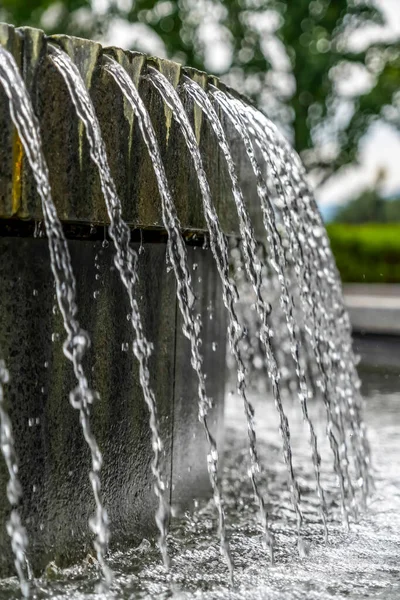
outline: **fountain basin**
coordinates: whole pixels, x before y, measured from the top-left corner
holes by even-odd
[[[221,448],[223,437],[223,412],[226,322],[218,273],[210,250],[203,244],[206,231],[198,183],[186,146],[169,110],[146,79],[146,64],[156,66],[176,87],[187,74],[205,87],[209,82],[220,85],[213,77],[164,61],[66,36],[47,37],[39,30],[0,25],[0,44],[13,54],[21,70],[39,120],[54,202],[68,238],[77,285],[80,323],[91,335],[92,346],[87,356],[86,372],[91,374],[91,386],[101,394],[92,409],[93,431],[104,456],[102,479],[104,503],[110,516],[113,548],[134,544],[155,533],[156,500],[153,491],[149,418],[141,390],[137,365],[131,350],[133,339],[127,316],[130,312],[126,295],[113,264],[114,249],[107,239],[108,219],[95,166],[91,162],[87,141],[63,81],[47,55],[48,43],[59,44],[78,66],[92,97],[101,126],[111,168],[135,248],[139,251],[139,281],[137,295],[147,337],[154,345],[151,367],[151,383],[157,399],[164,445],[163,470],[168,484],[171,503],[183,511],[198,497],[210,494],[206,457],[207,447],[197,416],[197,381],[190,364],[190,346],[182,332],[182,319],[177,305],[175,275],[166,269],[166,234],[162,227],[161,208],[153,167],[131,110],[110,76],[102,70],[103,54],[111,55],[128,70],[147,106],[157,134],[161,152],[186,242],[197,306],[203,322],[202,341],[208,394],[216,404],[210,416],[211,429]],[[11,377],[5,391],[15,434],[23,492],[21,515],[28,530],[30,542],[29,558],[38,573],[52,560],[65,566],[92,550],[92,539],[87,522],[95,507],[88,478],[90,456],[82,436],[76,411],[69,405],[68,392],[75,386],[72,368],[61,352],[65,335],[55,296],[47,240],[43,237],[42,210],[28,162],[10,118],[7,98],[0,88],[0,346]],[[185,98],[185,106],[194,127],[223,230],[228,235],[238,235],[237,219],[227,172],[212,133],[199,110]],[[0,507],[0,575],[12,572],[12,557],[5,525],[10,509],[4,494]],[[252,185],[246,158],[234,144],[233,149],[245,192]],[[6,487],[6,468],[0,463],[0,486]],[[234,130],[226,125],[232,137]]]

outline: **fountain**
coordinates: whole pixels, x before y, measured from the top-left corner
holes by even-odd
[[[212,493],[217,514],[220,546],[232,582],[234,574],[219,473],[219,451],[223,444],[225,347],[227,340],[234,362],[237,390],[243,404],[249,440],[249,474],[267,555],[274,561],[274,543],[262,480],[243,342],[245,333],[238,301],[240,295],[230,261],[229,240],[240,240],[244,271],[254,303],[257,332],[279,418],[290,495],[297,524],[297,542],[300,555],[305,553],[301,488],[294,465],[277,346],[286,335],[289,349],[285,359],[297,382],[296,395],[308,431],[321,529],[328,538],[328,510],[321,473],[321,455],[308,404],[315,395],[325,405],[328,437],[339,487],[343,523],[347,527],[370,492],[369,450],[360,411],[359,384],[354,364],[348,318],[343,308],[340,284],[322,223],[298,157],[268,119],[215,78],[171,62],[67,36],[46,37],[42,31],[0,24],[0,245],[1,249],[0,392],[1,446],[6,465],[0,467],[0,485],[8,491],[8,501],[0,502],[0,521],[9,533],[0,537],[0,576],[17,570],[23,595],[29,596],[32,573],[40,573],[50,561],[67,566],[94,550],[102,576],[103,590],[108,590],[113,578],[107,563],[107,549],[126,548],[157,532],[164,565],[169,568],[167,533],[172,516],[192,506],[194,500]],[[274,279],[280,302],[273,306],[267,298]],[[312,356],[314,376],[308,376],[304,356]],[[266,259],[259,257],[265,239]],[[283,326],[274,327],[279,313]]]

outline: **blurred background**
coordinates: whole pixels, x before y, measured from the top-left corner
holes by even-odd
[[[331,239],[332,246],[345,287],[344,292],[359,349],[366,362],[373,339],[373,362],[383,353],[385,365],[390,360],[395,368],[400,367],[400,352],[394,352],[393,339],[400,335],[400,0],[159,0],[0,0],[0,21],[39,27],[50,33],[67,33],[99,40],[103,43],[167,57],[215,74],[253,99],[286,134],[304,161]]]

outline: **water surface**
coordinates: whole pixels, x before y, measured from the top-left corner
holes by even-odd
[[[111,555],[110,564],[115,574],[113,589],[114,597],[124,599],[142,598],[211,599],[320,600],[329,598],[353,600],[364,598],[396,600],[400,597],[400,492],[399,469],[400,423],[400,394],[395,385],[389,386],[385,371],[380,375],[374,372],[370,382],[368,373],[363,373],[365,400],[365,415],[372,447],[376,489],[367,514],[346,533],[341,524],[339,497],[331,462],[328,443],[323,435],[324,408],[322,403],[312,405],[311,410],[322,447],[322,481],[327,491],[327,503],[333,516],[329,522],[329,544],[325,544],[315,491],[315,482],[308,444],[307,430],[300,416],[297,403],[287,403],[287,412],[292,429],[294,465],[302,489],[306,544],[304,556],[298,556],[296,522],[287,487],[287,473],[282,456],[277,414],[270,400],[256,393],[252,399],[255,406],[260,458],[264,471],[262,479],[268,484],[264,489],[271,526],[276,542],[276,563],[271,567],[268,554],[263,545],[251,483],[247,475],[248,461],[247,434],[240,399],[228,390],[227,397],[223,490],[226,504],[227,526],[235,569],[235,588],[228,584],[226,568],[220,555],[215,512],[210,502],[200,502],[194,514],[174,521],[169,542],[173,566],[170,578],[166,575],[155,540],[144,540],[139,548]],[[76,568],[52,573],[51,579],[41,578],[37,598],[96,598],[93,589],[99,573],[89,557],[85,563]],[[0,589],[0,598],[16,598],[17,580],[6,580]]]

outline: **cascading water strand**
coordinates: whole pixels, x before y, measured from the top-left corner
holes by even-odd
[[[255,130],[256,139],[266,161],[275,172],[274,176],[280,189],[279,194],[283,200],[284,218],[289,221],[288,236],[291,242],[297,238],[303,256],[307,263],[306,268],[302,270],[301,277],[308,273],[309,280],[299,284],[303,304],[310,315],[309,323],[313,325],[307,328],[323,380],[321,389],[327,409],[328,425],[328,434],[334,455],[335,468],[341,488],[343,521],[348,528],[348,513],[356,510],[355,496],[349,472],[348,444],[345,433],[344,416],[350,424],[353,432],[351,441],[356,458],[357,470],[362,474],[367,486],[369,479],[368,459],[369,449],[359,450],[360,446],[354,443],[362,424],[354,425],[354,416],[347,415],[346,407],[341,398],[342,395],[358,396],[357,384],[346,372],[354,362],[354,355],[346,361],[340,361],[338,372],[336,357],[347,347],[351,350],[350,330],[339,332],[340,315],[344,316],[343,301],[337,291],[337,274],[332,271],[333,260],[329,252],[329,244],[318,241],[324,229],[316,206],[311,206],[309,200],[303,205],[305,195],[309,195],[310,191],[304,180],[300,178],[298,170],[289,177],[289,169],[293,170],[293,165],[297,163],[287,143],[273,125],[260,113],[252,108],[240,103],[250,128]],[[292,217],[294,211],[289,209],[287,195],[291,191],[293,207],[300,215],[297,225],[293,224]],[[274,156],[283,171],[282,177],[277,173],[277,169],[269,153],[268,148],[273,142],[275,150]],[[342,308],[337,316],[329,309],[333,296],[336,297],[336,305]],[[311,301],[305,299],[304,289],[309,291],[316,297]],[[342,377],[341,373],[346,375],[347,387],[343,390]],[[279,184],[281,177],[287,183],[283,186]],[[331,287],[329,292],[325,291],[328,283]],[[364,491],[364,502],[369,491]],[[327,266],[332,273],[327,276]],[[300,232],[301,240],[297,233],[297,228]],[[344,496],[349,496],[348,503]]]
[[[84,125],[90,148],[91,157],[98,170],[102,190],[111,224],[109,230],[116,252],[114,261],[122,282],[127,292],[131,309],[131,322],[135,338],[133,344],[133,352],[139,364],[139,375],[145,401],[150,413],[150,425],[154,457],[152,463],[152,471],[155,481],[155,492],[159,502],[156,518],[159,534],[159,546],[165,566],[169,568],[169,559],[166,540],[168,521],[170,513],[169,503],[166,497],[166,486],[161,472],[160,459],[163,447],[160,435],[160,427],[155,396],[150,383],[149,359],[152,351],[152,345],[145,337],[141,316],[135,295],[135,287],[138,279],[137,268],[138,255],[129,244],[131,235],[129,227],[122,217],[122,207],[111,174],[99,123],[89,94],[78,70],[67,54],[55,46],[50,46],[50,56],[62,76],[67,86],[78,116]]]
[[[105,561],[109,538],[108,519],[106,511],[102,504],[100,493],[100,472],[102,464],[102,456],[96,441],[91,431],[89,412],[96,395],[90,388],[83,367],[84,355],[90,344],[89,335],[81,328],[77,319],[76,286],[68,248],[61,224],[58,218],[51,194],[48,171],[43,152],[39,126],[26,88],[13,57],[6,51],[0,47],[0,81],[9,99],[11,117],[16,127],[34,176],[37,188],[41,201],[50,253],[51,267],[55,281],[58,304],[62,316],[67,338],[63,346],[64,355],[71,361],[78,385],[70,394],[71,405],[79,411],[80,421],[84,437],[90,449],[92,464],[90,478],[96,505],[96,514],[88,521],[95,536],[94,544],[98,561],[103,573],[105,589],[109,589],[112,579],[112,574]]]
[[[200,152],[195,135],[181,101],[176,91],[166,78],[155,69],[150,68],[150,80],[159,92],[166,104],[171,108],[173,115],[180,127],[194,164],[198,178],[202,197],[204,212],[210,237],[210,245],[220,276],[223,287],[223,300],[229,316],[228,337],[232,351],[238,357],[238,343],[242,336],[242,329],[238,320],[234,306],[238,298],[238,293],[235,285],[229,276],[229,266],[228,249],[225,237],[222,231],[216,211],[212,201],[209,185],[206,177]],[[252,415],[248,405],[247,417],[251,423]],[[245,375],[243,370],[239,375],[240,383]],[[291,449],[287,448],[289,459],[291,463]],[[288,428],[288,423],[284,422],[284,427]]]
[[[207,459],[210,480],[214,493],[214,497],[217,507],[223,505],[218,483],[218,455],[217,446],[208,426],[207,413],[213,402],[206,395],[205,377],[202,368],[203,358],[200,352],[200,336],[201,324],[194,314],[194,307],[195,297],[192,289],[190,272],[188,268],[186,248],[180,230],[180,225],[170,192],[155,133],[148,113],[133,83],[125,71],[116,61],[109,59],[105,68],[114,78],[135,112],[139,122],[139,126],[151,157],[156,176],[162,203],[162,214],[164,226],[168,234],[168,241],[169,257],[173,267],[177,283],[177,295],[180,309],[184,322],[183,331],[185,336],[190,340],[191,348],[191,364],[198,378],[199,418],[203,426],[209,448]],[[224,517],[220,515],[221,543],[225,556],[229,556],[229,552],[223,526]],[[232,579],[232,566],[230,572]]]
[[[235,168],[223,128],[213,107],[205,91],[193,80],[185,78],[185,89],[206,115],[213,128],[227,163],[232,183],[233,194],[238,212],[241,236],[243,243],[245,258],[245,265],[256,295],[256,306],[261,322],[261,335],[265,340],[269,335],[267,320],[271,307],[262,299],[262,281],[261,276],[262,266],[257,254],[257,245],[252,224],[245,206],[242,191],[240,187]],[[254,424],[254,410],[247,398],[246,389],[246,377],[245,368],[238,345],[231,341],[231,345],[237,367],[237,388],[244,404],[249,440],[249,446],[251,462],[250,475],[256,499],[259,506],[260,518],[266,545],[269,550],[271,559],[273,563],[273,538],[269,528],[267,512],[264,499],[259,488],[258,475],[260,468],[256,443],[256,434]]]
[[[281,134],[276,134],[277,146],[281,148],[291,174],[289,185],[298,191],[298,201],[303,207],[302,212],[303,216],[302,225],[303,229],[309,226],[313,240],[311,244],[310,254],[314,256],[318,267],[317,272],[325,275],[316,282],[316,293],[319,300],[313,308],[322,314],[322,318],[328,322],[322,329],[322,333],[328,333],[328,345],[327,352],[332,364],[332,373],[337,379],[338,392],[341,396],[342,416],[350,426],[351,431],[350,440],[356,459],[356,467],[362,480],[361,486],[363,503],[366,503],[371,483],[371,478],[369,466],[370,460],[370,450],[363,421],[361,417],[361,406],[359,390],[360,384],[355,367],[356,362],[352,348],[351,335],[351,327],[348,315],[344,309],[340,280],[330,248],[326,232],[313,195],[305,179],[304,169],[299,158],[290,147]],[[342,359],[338,361],[339,355],[343,355]],[[315,252],[318,247],[320,252]],[[271,123],[269,129],[273,128]]]
[[[336,413],[336,401],[334,387],[328,373],[333,371],[327,370],[319,339],[324,335],[323,326],[319,323],[316,313],[317,302],[310,301],[311,290],[316,290],[315,275],[316,265],[310,265],[310,258],[312,254],[308,245],[308,236],[301,226],[302,219],[295,223],[293,219],[293,211],[288,207],[293,199],[293,208],[297,207],[296,193],[291,199],[287,198],[291,187],[285,171],[286,167],[284,161],[279,161],[284,175],[280,175],[270,153],[270,146],[274,140],[267,136],[267,127],[260,128],[252,110],[238,102],[244,118],[248,124],[249,130],[255,137],[255,141],[261,152],[266,165],[272,172],[276,191],[281,202],[284,223],[290,251],[293,260],[296,266],[295,271],[303,311],[305,318],[305,330],[309,337],[316,361],[322,376],[320,386],[326,408],[328,436],[334,459],[334,467],[338,478],[341,494],[342,512],[344,523],[348,528],[348,509],[346,497],[346,491],[351,483],[348,472],[345,466],[347,459],[347,448],[342,424]],[[342,466],[341,453],[343,453],[345,462]]]
[[[360,387],[360,381],[355,368],[356,361],[352,347],[351,332],[351,326],[348,313],[345,311],[340,278],[330,247],[329,240],[313,194],[306,182],[304,169],[299,158],[290,147],[288,143],[280,137],[279,142],[282,146],[286,156],[290,160],[292,176],[300,191],[299,200],[305,203],[308,208],[305,223],[309,220],[314,231],[318,231],[322,239],[324,250],[324,260],[323,265],[328,275],[323,283],[323,300],[332,306],[333,316],[331,321],[338,333],[336,340],[331,338],[331,342],[336,342],[335,347],[337,353],[344,352],[343,359],[339,361],[340,373],[344,375],[345,385],[343,389],[344,411],[343,416],[351,427],[350,440],[356,459],[356,467],[361,480],[362,502],[366,504],[372,482],[370,470],[370,449],[366,433],[365,425],[361,416],[362,404],[359,391]]]
[[[314,355],[322,376],[321,389],[326,408],[328,436],[333,454],[335,471],[338,477],[341,493],[342,513],[345,523],[348,527],[348,509],[346,503],[346,490],[349,479],[346,469],[342,468],[340,456],[340,447],[343,442],[342,430],[334,408],[336,404],[331,402],[334,397],[331,382],[324,364],[321,351],[316,332],[319,329],[315,312],[316,303],[309,301],[310,288],[313,289],[312,281],[314,277],[313,270],[307,259],[308,253],[301,242],[297,231],[301,226],[293,222],[291,211],[288,206],[287,191],[288,186],[284,186],[274,163],[271,158],[268,144],[265,139],[263,130],[257,128],[257,124],[248,116],[250,131],[254,128],[255,140],[259,147],[266,165],[270,168],[273,174],[275,187],[282,204],[282,210],[286,233],[286,237],[289,241],[289,248],[293,260],[297,258],[296,265],[300,263],[300,268],[295,270],[302,307],[305,318],[305,329],[309,336]],[[339,432],[339,441],[337,437],[334,432]],[[246,113],[242,112],[245,119]]]
[[[266,137],[266,127],[261,128],[256,119],[258,112],[234,99],[250,131],[253,135],[268,169],[272,170],[274,185],[280,202],[279,206],[282,212],[285,232],[294,266],[304,318],[304,326],[322,376],[322,381],[319,382],[326,408],[329,440],[334,457],[334,463],[341,491],[342,512],[346,525],[348,512],[345,496],[349,478],[346,469],[342,467],[340,457],[343,437],[340,433],[341,427],[332,404],[334,398],[331,379],[328,375],[322,357],[322,353],[316,332],[322,330],[316,324],[315,309],[318,302],[312,302],[310,298],[312,291],[316,288],[312,281],[315,276],[316,266],[311,266],[309,262],[310,252],[307,246],[308,234],[302,230],[301,219],[293,219],[300,209],[294,210],[296,206],[296,200],[288,197],[290,185],[287,181],[285,173],[286,167],[284,161],[280,161],[284,175],[279,175],[274,161],[271,157],[271,144],[275,145],[274,160],[279,161],[279,156],[273,139]],[[340,435],[339,441],[337,437],[338,431]],[[292,205],[292,210],[288,207]]]
[[[26,599],[30,596],[30,585],[27,576],[27,558],[28,538],[26,530],[22,523],[18,508],[19,503],[22,497],[22,487],[18,475],[18,462],[16,454],[11,420],[5,405],[4,386],[9,382],[9,373],[6,367],[4,360],[0,358],[0,442],[1,452],[6,465],[9,478],[7,485],[7,498],[12,508],[10,516],[6,526],[11,542],[11,546],[14,558],[14,564],[19,579],[21,592]],[[1,52],[0,54],[0,80],[1,78]]]
[[[280,237],[276,225],[274,212],[269,200],[267,187],[254,151],[253,145],[247,130],[242,120],[239,110],[224,94],[214,87],[212,94],[218,103],[225,112],[242,139],[257,181],[257,191],[261,204],[264,225],[270,250],[272,254],[270,261],[277,273],[281,288],[281,305],[285,316],[291,344],[291,350],[300,387],[299,397],[304,419],[308,427],[317,489],[320,505],[320,512],[325,534],[327,537],[326,506],[320,472],[320,457],[317,439],[312,421],[309,415],[307,402],[308,394],[308,387],[303,369],[300,363],[300,342],[297,338],[295,331],[294,306],[294,300],[289,290],[290,286],[286,274],[286,262]],[[278,407],[280,414],[283,410],[283,405],[278,399]],[[298,520],[299,534],[302,521]]]

